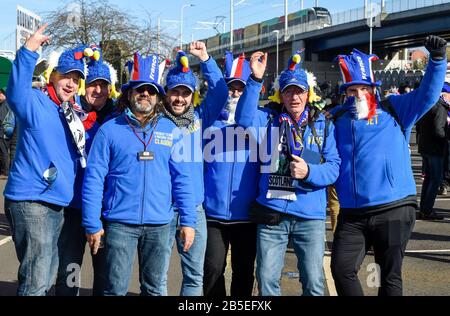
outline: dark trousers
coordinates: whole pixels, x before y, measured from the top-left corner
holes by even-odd
[[[378,290],[378,296],[402,296],[402,279],[401,272],[403,259],[406,247],[415,223],[415,208],[411,206],[402,206],[388,211],[360,216],[339,214],[337,227],[334,237],[331,261],[331,268],[337,291],[339,296],[363,296],[364,293],[357,274],[368,250],[373,247],[375,261],[380,271],[380,286]]]
[[[8,140],[1,138],[0,139],[0,175],[4,175],[7,176],[9,172],[10,161],[9,144]]]
[[[86,239],[85,230],[81,224],[81,209],[66,208],[64,214],[64,224],[58,242],[58,248],[59,264],[55,289],[56,296],[75,296],[79,295],[79,287],[74,280],[77,267],[81,268],[86,245]],[[100,248],[96,255],[92,255],[92,262],[94,275],[92,296],[102,296],[106,282],[106,256],[104,248]]]
[[[204,280],[203,285],[205,297],[225,297],[226,293],[224,273],[226,266],[226,261],[228,250],[231,244],[231,249],[232,279],[230,292],[231,296],[251,296],[254,282],[254,266],[256,255],[256,224],[249,223],[225,225],[213,222],[208,222],[207,227],[208,232],[207,241],[207,246],[204,267]]]
[[[444,172],[444,156],[422,154],[423,159],[423,163],[425,171],[425,177],[422,188],[421,192],[420,211],[425,214],[430,214],[433,210],[434,205],[437,194],[443,178]]]

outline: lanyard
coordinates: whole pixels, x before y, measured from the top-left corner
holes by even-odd
[[[156,123],[151,133],[149,141],[147,143],[142,139],[141,138],[136,131],[135,127],[133,125],[129,120],[129,118],[125,116],[127,122],[132,129],[134,133],[138,139],[144,146],[144,151],[146,151],[148,146],[151,142],[152,141],[154,132],[158,123],[158,120]]]

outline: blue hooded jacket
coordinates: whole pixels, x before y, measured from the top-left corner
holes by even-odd
[[[83,198],[82,224],[90,234],[100,231],[102,227],[101,214],[105,220],[129,224],[141,225],[148,224],[168,224],[173,218],[172,199],[176,202],[179,208],[181,226],[195,227],[196,221],[196,209],[194,201],[194,191],[191,171],[187,164],[176,162],[173,155],[174,146],[178,140],[174,138],[174,134],[179,134],[174,123],[161,115],[156,126],[147,125],[143,129],[133,117],[123,114],[107,122],[101,126],[96,135],[89,153],[82,194]],[[145,148],[134,132],[145,142],[151,140],[146,150],[154,153],[154,160],[148,161],[139,161],[137,155]],[[133,124],[135,130],[129,125],[128,120]]]
[[[16,155],[11,168],[8,182],[4,191],[4,196],[15,201],[22,201],[26,200],[46,202],[66,207],[72,199],[75,177],[77,168],[81,168],[78,162],[78,154],[65,118],[57,105],[45,94],[39,90],[31,87],[33,72],[39,55],[22,46],[19,50],[13,64],[7,90],[7,98],[11,109],[15,114],[18,124],[18,139]]]
[[[197,206],[202,205],[205,193],[204,184],[203,139],[202,137],[204,130],[211,126],[218,117],[226,102],[228,94],[228,88],[220,70],[213,58],[210,57],[206,62],[200,62],[201,71],[208,84],[208,91],[206,96],[202,103],[194,109],[195,113],[195,119],[192,125],[187,128],[183,128],[185,136],[179,144],[181,146],[175,149],[179,154],[183,156],[183,160],[192,170],[193,183],[195,184],[195,202]]]
[[[340,159],[337,150],[334,135],[334,125],[330,122],[328,129],[326,140],[324,140],[326,123],[324,116],[321,113],[314,123],[314,126],[321,143],[325,143],[323,150],[324,163],[320,164],[308,164],[309,168],[309,173],[308,177],[300,182],[312,187],[312,191],[306,191],[298,187],[296,189],[296,201],[292,201],[281,199],[267,199],[267,195],[269,183],[269,173],[262,173],[259,185],[259,194],[257,200],[260,204],[282,213],[296,216],[302,218],[324,220],[326,217],[326,187],[334,183],[337,178],[339,173]],[[236,112],[236,120],[240,126],[247,128],[251,127],[258,128],[272,127],[278,129],[278,115],[269,109],[261,109],[257,108],[259,92],[261,89],[262,84],[257,82],[250,78],[248,82],[245,90],[239,101]],[[303,136],[303,142],[306,148],[316,152],[320,151],[314,139],[311,129],[307,126]],[[269,128],[266,136],[270,140],[272,128]],[[256,131],[257,138],[261,140],[261,133]],[[273,149],[270,145],[271,143],[269,140],[269,154]],[[263,165],[270,165],[270,160]],[[270,121],[272,116],[274,121]]]
[[[412,172],[411,161],[408,146],[408,141],[394,118],[379,105],[376,114],[371,120],[355,120],[348,111],[335,121],[336,133],[336,141],[342,161],[339,178],[336,183],[336,187],[341,209],[350,209],[354,213],[364,213],[371,208],[388,204],[416,195],[416,187]],[[389,100],[403,127],[406,131],[410,131],[414,125],[438,100],[443,84],[446,71],[446,59],[442,61],[435,61],[430,59],[425,75],[419,88],[407,94],[390,96]]]

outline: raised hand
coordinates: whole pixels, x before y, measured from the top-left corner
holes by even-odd
[[[209,55],[208,55],[206,46],[204,42],[199,41],[195,41],[191,43],[190,44],[190,54],[197,57],[202,61],[204,62],[208,60],[209,59]]]
[[[439,61],[439,60],[443,60],[446,54],[447,41],[439,36],[429,35],[425,40],[424,44],[425,48],[429,51],[431,59]]]
[[[43,25],[32,35],[32,36],[28,38],[24,45],[26,48],[32,51],[37,51],[44,43],[48,43],[50,39],[50,37],[49,36],[44,34],[45,29],[46,29],[48,25],[47,23]]]
[[[252,54],[250,60],[250,67],[254,77],[258,78],[259,79],[263,79],[267,64],[267,60],[268,54],[260,51],[259,51]]]

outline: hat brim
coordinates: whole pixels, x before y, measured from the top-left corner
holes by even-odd
[[[136,89],[143,86],[148,85],[153,87],[157,90],[159,94],[165,96],[166,94],[162,86],[154,82],[144,81],[129,81],[128,83],[122,86],[122,91],[123,91],[129,88]]]
[[[85,73],[78,69],[71,69],[67,71],[61,72],[57,69],[55,70],[65,75],[66,74],[68,74],[72,72],[77,72],[81,75],[81,79],[85,80],[86,78]]]
[[[90,81],[86,80],[86,84],[90,84],[95,81],[98,80],[103,80],[109,83],[110,84],[112,84],[111,80],[105,77],[98,77],[94,78],[89,80]]]
[[[190,86],[185,84],[179,83],[178,83],[167,87],[168,90],[171,90],[177,87],[183,86],[188,88],[193,94],[195,90],[196,89],[194,89]]]
[[[295,86],[300,88],[305,91],[308,91],[309,88],[308,87],[298,83],[290,83],[288,84],[279,92],[283,93],[287,88],[291,86]]]
[[[232,83],[233,82],[238,81],[244,84],[245,87],[246,85],[246,81],[242,80],[244,79],[236,78],[226,78],[225,80],[227,84],[228,85]]]
[[[369,83],[370,82],[359,80],[361,81],[355,81],[351,82],[341,85],[340,90],[340,94],[344,94],[347,88],[354,85],[364,85],[368,86],[377,87],[381,86],[381,82]]]

